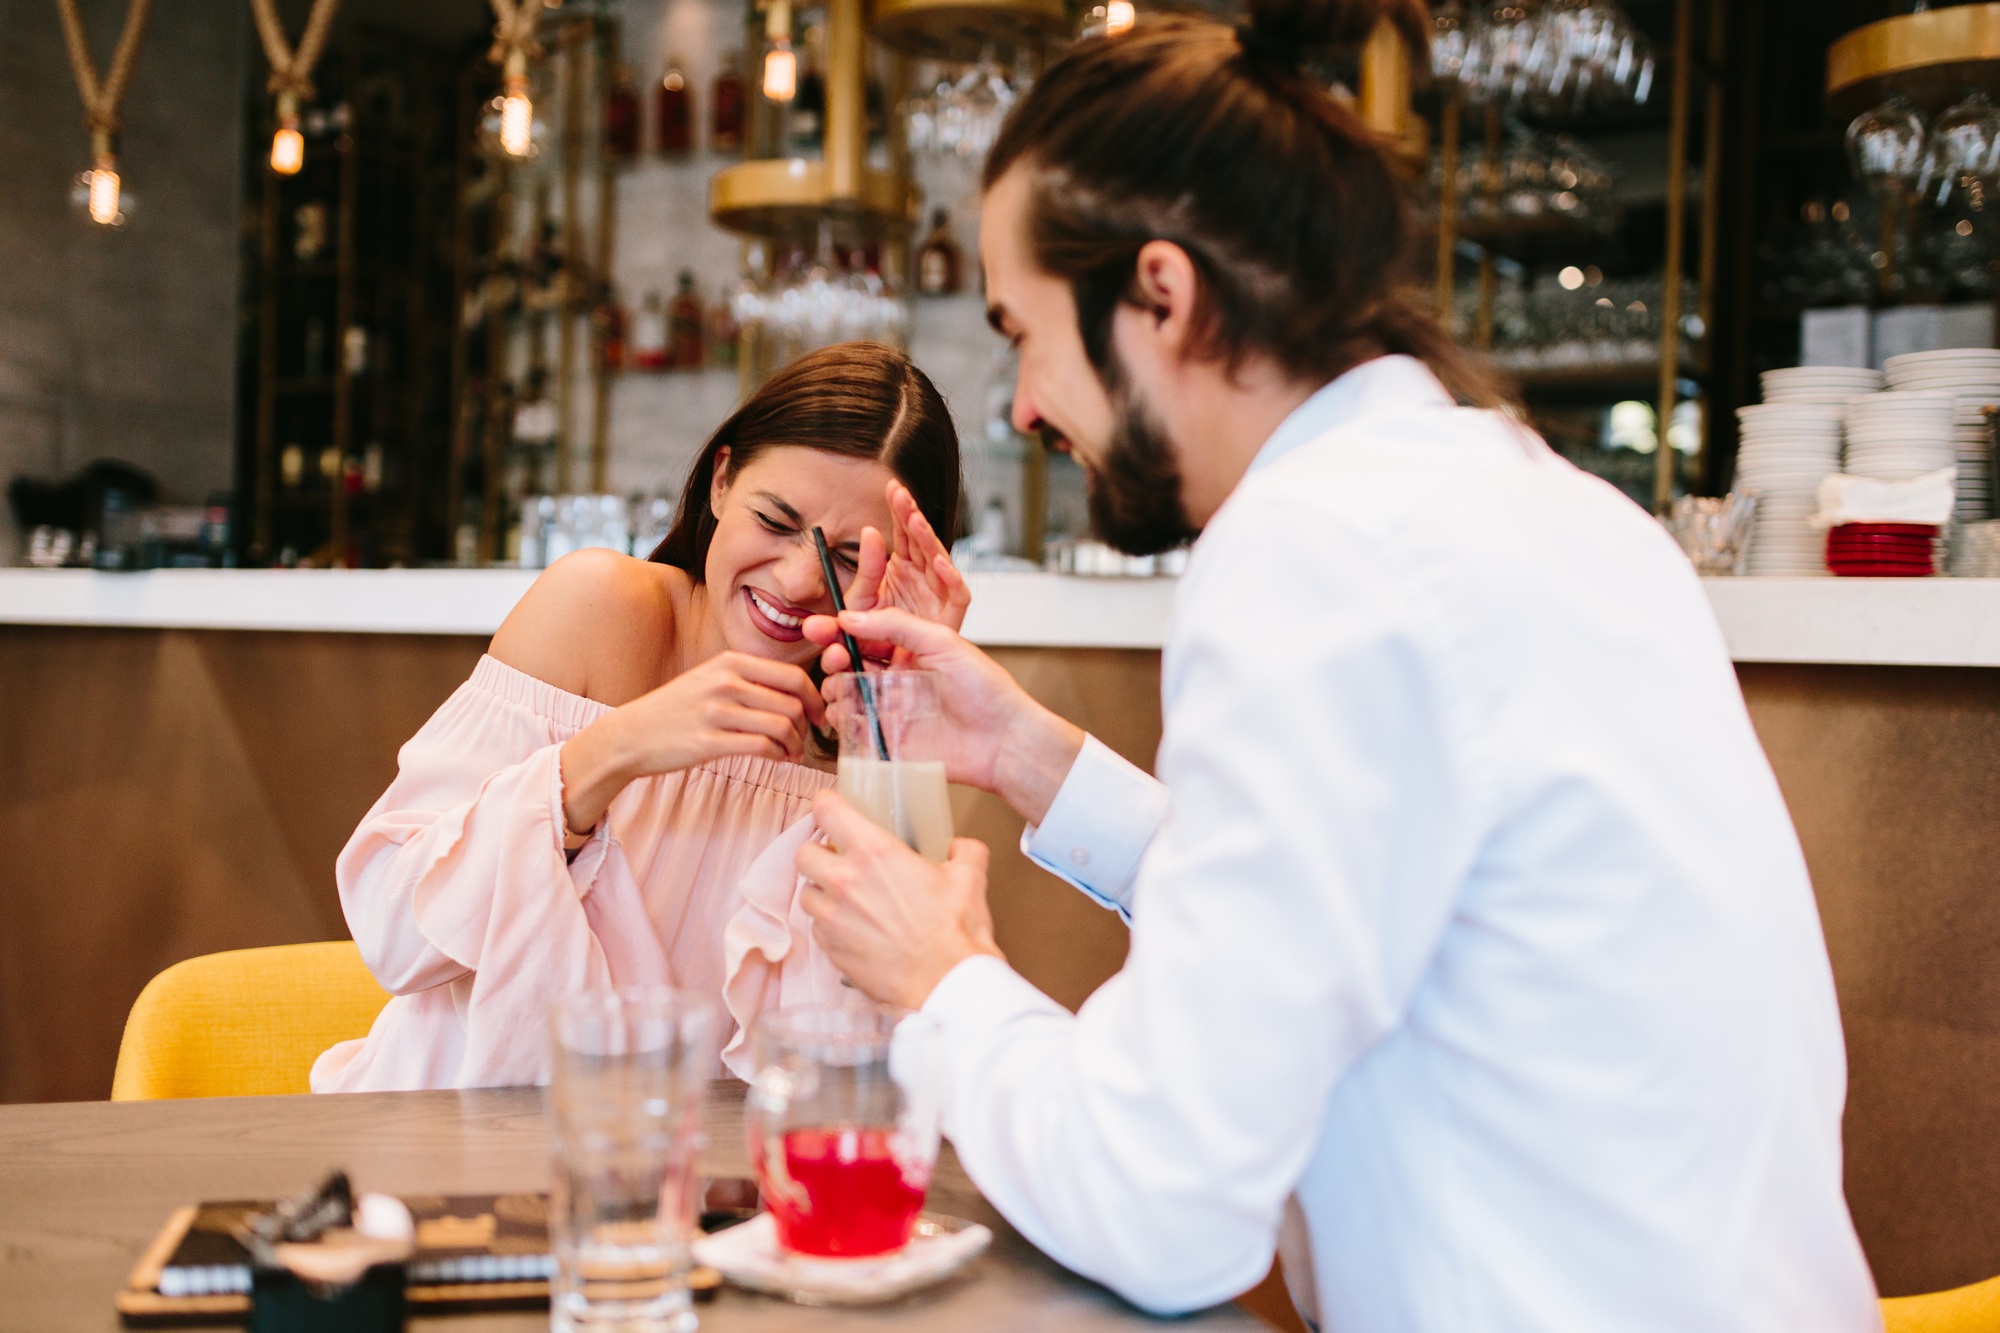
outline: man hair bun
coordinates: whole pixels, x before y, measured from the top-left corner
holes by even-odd
[[[1261,42],[1289,47],[1302,51],[1357,46],[1366,40],[1379,20],[1386,17],[1406,39],[1413,62],[1422,62],[1432,25],[1426,0],[1247,0],[1248,25]]]

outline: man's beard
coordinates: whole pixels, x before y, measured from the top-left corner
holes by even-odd
[[[1199,534],[1188,521],[1182,501],[1182,478],[1164,427],[1132,389],[1114,348],[1100,377],[1110,398],[1114,416],[1112,433],[1100,465],[1086,467],[1088,506],[1095,534],[1112,546],[1131,555],[1156,554],[1183,545]]]

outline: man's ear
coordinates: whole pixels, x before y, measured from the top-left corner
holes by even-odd
[[[709,499],[712,517],[720,519],[723,499],[729,486],[729,466],[731,459],[730,446],[724,445],[717,449],[713,461]]]
[[[1158,239],[1147,242],[1136,256],[1133,289],[1136,304],[1147,314],[1147,336],[1157,340],[1166,360],[1179,360],[1192,350],[1191,343],[1199,294],[1199,274],[1188,252],[1174,242]]]

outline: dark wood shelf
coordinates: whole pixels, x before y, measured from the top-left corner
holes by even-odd
[[[1659,368],[1656,363],[1527,372],[1510,376],[1530,405],[1586,405],[1636,399],[1650,402],[1658,392]],[[1677,379],[1699,384],[1706,377],[1700,366],[1683,363],[1677,369]]]

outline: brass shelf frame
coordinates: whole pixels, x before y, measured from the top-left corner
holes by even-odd
[[[1067,36],[1072,22],[1063,0],[875,0],[870,9],[870,35],[888,49],[915,57],[955,62],[976,61],[987,46],[1039,47]]]
[[[1928,115],[1955,101],[1968,85],[2000,94],[2000,3],[1979,3],[1895,16],[1865,25],[1841,37],[1829,47],[1827,57],[1827,102],[1836,116],[1846,119],[1894,94],[1902,95]]]

